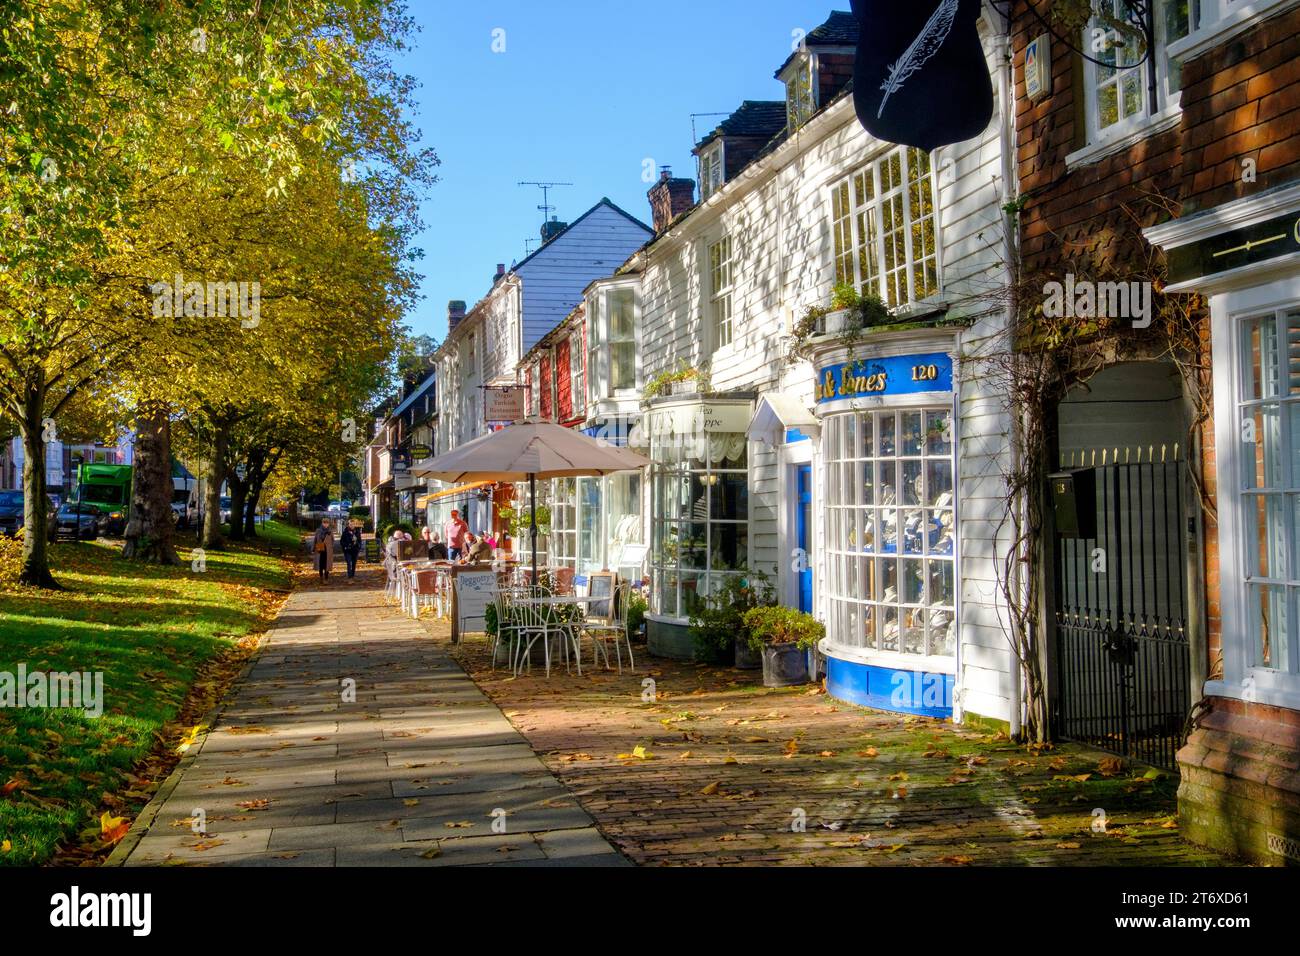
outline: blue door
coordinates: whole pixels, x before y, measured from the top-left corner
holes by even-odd
[[[812,487],[811,464],[797,465],[796,535],[797,546],[805,557],[802,569],[797,573],[798,585],[798,609],[804,612],[811,613],[813,609],[813,598],[812,591],[813,581],[811,544],[812,538]]]

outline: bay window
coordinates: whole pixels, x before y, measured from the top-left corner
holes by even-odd
[[[651,435],[653,515],[651,561],[654,580],[654,608],[659,614],[685,618],[700,605],[702,598],[747,566],[749,541],[748,520],[747,438],[744,432],[695,433]]]
[[[823,421],[828,631],[838,645],[868,652],[886,652],[929,657],[954,657],[956,652],[954,461],[950,407],[924,407],[835,414]]]
[[[837,283],[851,285],[860,293],[877,295],[892,308],[911,306],[940,291],[933,175],[930,154],[918,149],[900,146],[833,186],[831,193],[833,251]]]

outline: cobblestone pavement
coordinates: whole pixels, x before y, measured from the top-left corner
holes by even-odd
[[[1221,865],[1231,861],[1181,840],[1175,820],[1177,777],[1070,744],[1041,749],[1020,747],[1002,735],[976,732],[933,720],[887,714],[837,702],[816,687],[765,689],[757,673],[650,659],[641,650],[636,673],[585,669],[581,677],[559,668],[548,681],[539,669],[518,679],[490,669],[487,643],[476,635],[451,652],[581,803],[607,838],[635,863],[666,865],[772,864],[825,865]],[[436,640],[447,639],[446,625],[427,620],[422,623]],[[653,678],[657,698],[646,693],[645,678]]]
[[[380,573],[367,569],[352,583],[338,573],[325,588],[313,583],[294,592],[282,610],[254,667],[233,688],[212,731],[200,739],[198,755],[164,786],[156,816],[133,829],[127,865],[341,866],[548,865],[627,865],[500,712],[417,623],[384,606]],[[355,701],[345,693],[347,680],[355,681]],[[193,823],[201,816],[206,828],[196,834]]]

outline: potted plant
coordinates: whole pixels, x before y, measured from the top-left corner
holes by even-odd
[[[811,680],[808,651],[815,646],[825,634],[825,626],[810,615],[793,608],[779,606],[754,607],[744,613],[744,623],[750,648],[762,654],[763,686],[780,687],[806,683]]]
[[[627,620],[627,627],[629,638],[637,643],[645,643],[645,616],[648,609],[648,602],[645,596],[637,592],[631,592],[629,599],[629,604]]]
[[[683,365],[675,369],[662,372],[652,378],[644,387],[642,398],[646,401],[665,394],[676,395],[707,391],[708,387],[708,376],[707,371]]]
[[[762,662],[750,649],[745,630],[744,615],[747,610],[776,603],[769,577],[761,571],[741,570],[728,578],[691,610],[689,632],[695,644],[696,660],[718,663],[732,662],[739,669],[758,669]]]

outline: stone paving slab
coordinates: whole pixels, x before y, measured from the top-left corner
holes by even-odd
[[[227,698],[223,710],[126,860],[126,865],[295,866],[626,865],[626,860],[600,835],[591,818],[535,754],[522,735],[424,628],[384,603],[379,573],[363,571],[353,584],[336,575],[331,585],[297,590],[282,609],[260,657]],[[201,811],[207,830],[196,834],[191,825]],[[344,679],[354,681],[354,695],[344,695]]]

